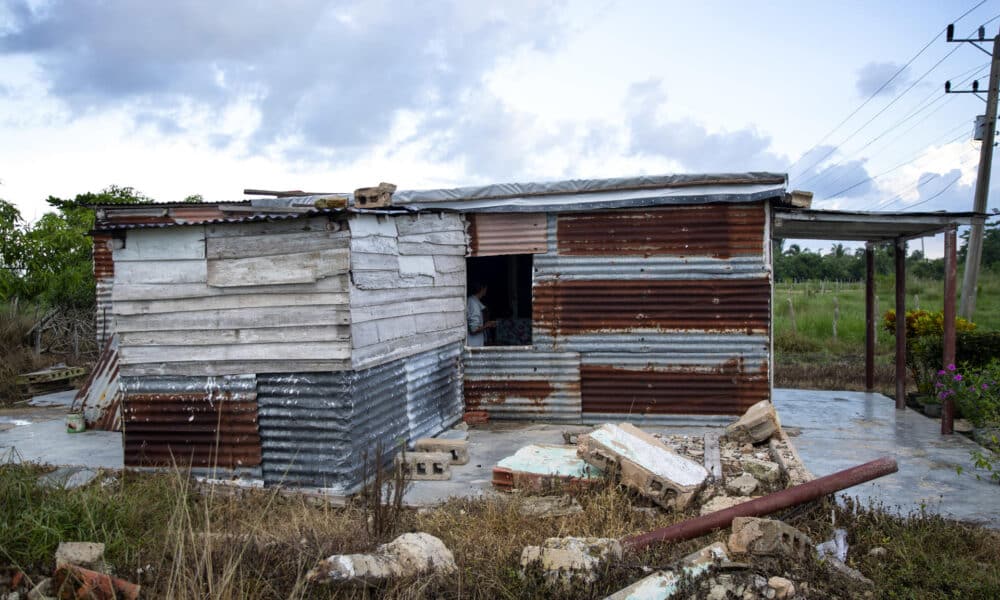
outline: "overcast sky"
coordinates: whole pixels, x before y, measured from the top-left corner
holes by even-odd
[[[504,2],[250,2],[173,0],[166,2],[0,0],[0,197],[16,203],[29,220],[43,214],[47,195],[66,197],[114,184],[134,187],[160,201],[177,201],[193,193],[211,200],[240,199],[245,187],[337,192],[388,181],[409,189],[511,181],[608,177],[647,173],[769,170],[790,173],[793,187],[815,191],[818,207],[908,210],[971,210],[979,143],[970,141],[974,115],[984,112],[984,103],[972,95],[943,95],[943,81],[977,77],[985,89],[989,57],[971,46],[945,43],[943,27],[974,7],[956,26],[963,36],[987,21],[988,37],[1000,28],[1000,0],[949,2],[717,2],[607,1],[554,3]],[[935,40],[893,80],[886,82],[930,41]],[[871,96],[871,100],[845,124],[841,122]]]

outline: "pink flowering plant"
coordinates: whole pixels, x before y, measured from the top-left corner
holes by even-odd
[[[1000,386],[997,381],[1000,377],[1000,361],[995,360],[982,369],[959,369],[952,363],[937,372],[935,387],[937,399],[943,403],[949,398],[953,400],[960,413],[979,427],[1000,425]]]

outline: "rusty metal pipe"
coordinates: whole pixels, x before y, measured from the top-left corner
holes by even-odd
[[[813,500],[853,486],[891,474],[899,469],[893,457],[883,457],[878,459],[796,486],[767,495],[732,507],[639,535],[626,538],[623,542],[628,549],[640,550],[660,542],[689,540],[717,529],[730,526],[735,517],[758,517]]]

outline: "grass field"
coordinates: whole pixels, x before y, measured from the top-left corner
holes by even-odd
[[[863,385],[863,365],[865,330],[864,282],[834,282],[807,281],[776,284],[774,294],[775,360],[775,382],[777,386],[825,389],[861,389]],[[893,336],[881,329],[881,316],[895,308],[895,277],[883,276],[876,280],[877,311],[879,316],[876,369],[877,388],[884,392],[892,391]],[[1000,330],[1000,271],[988,270],[981,275],[975,319],[978,330]],[[943,281],[907,278],[907,309],[943,310]],[[833,333],[834,312],[839,312],[836,339]]]

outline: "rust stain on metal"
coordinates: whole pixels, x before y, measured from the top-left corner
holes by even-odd
[[[739,414],[758,401],[771,398],[766,362],[760,369],[746,370],[743,359],[735,358],[711,369],[633,370],[608,366],[581,365],[582,412],[646,414]]]
[[[465,379],[464,384],[464,391],[466,406],[469,410],[482,405],[497,404],[503,404],[509,398],[524,398],[541,407],[544,402],[554,391],[554,385],[548,381],[530,380],[471,380]]]
[[[545,213],[471,213],[467,215],[469,223],[469,256],[480,256],[545,253],[547,249],[547,219]]]
[[[704,205],[560,214],[557,223],[558,253],[565,255],[643,255],[709,256],[719,258],[729,258],[733,256],[763,255],[765,211],[763,203],[741,204],[708,204]]]
[[[576,333],[643,328],[674,330],[694,330],[767,332],[770,320],[770,284],[767,278],[748,279],[674,280],[618,280],[596,281],[577,280],[536,282],[534,289],[534,321],[537,327],[551,329],[554,334],[570,335]]]
[[[261,447],[257,421],[256,393],[242,393],[216,390],[205,394],[186,393],[170,394],[127,394],[124,408],[125,466],[169,466],[174,463],[199,467],[212,467],[235,468],[259,465],[261,461]]]
[[[121,400],[123,395],[119,383],[118,345],[116,337],[112,336],[106,344],[96,364],[74,398],[74,406],[82,410],[88,428],[109,431],[121,431]]]
[[[112,236],[108,234],[95,233],[93,236],[93,250],[94,272],[95,278],[100,279],[109,279],[114,277],[114,264],[112,256]]]

